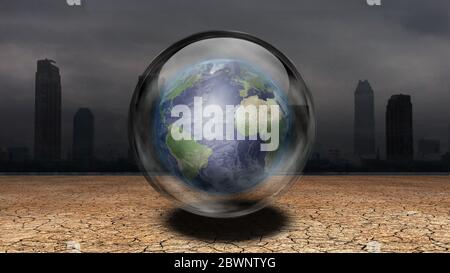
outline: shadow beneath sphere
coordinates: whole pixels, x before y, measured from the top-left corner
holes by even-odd
[[[288,224],[289,218],[279,209],[272,207],[268,207],[251,214],[235,218],[210,218],[189,213],[181,209],[175,209],[171,211],[165,221],[166,226],[177,233],[197,239],[211,241],[242,241],[255,239],[271,235],[279,231]]]

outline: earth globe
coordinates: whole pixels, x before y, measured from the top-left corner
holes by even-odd
[[[226,31],[213,31],[192,35],[174,44],[158,55],[140,77],[130,105],[129,126],[130,144],[139,166],[149,183],[158,191],[189,212],[210,217],[236,217],[254,212],[268,205],[301,178],[302,171],[311,152],[315,134],[314,108],[310,92],[293,63],[277,49],[265,41],[245,33]]]

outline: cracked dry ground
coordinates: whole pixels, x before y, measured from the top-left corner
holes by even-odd
[[[246,217],[226,220],[210,219],[192,215],[175,208],[151,188],[141,176],[53,177],[7,177],[0,177],[0,252],[64,252],[68,251],[95,252],[395,252],[448,252],[450,248],[450,176],[408,176],[386,177],[347,176],[322,176],[306,177],[271,207]]]

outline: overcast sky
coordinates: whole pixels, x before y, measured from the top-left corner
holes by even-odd
[[[34,75],[36,69],[36,59],[53,58],[61,70],[63,93],[63,130],[65,151],[70,147],[73,115],[79,107],[90,107],[96,118],[97,147],[101,154],[108,147],[126,149],[128,104],[138,77],[158,53],[174,42],[193,33],[213,29],[233,29],[251,33],[269,42],[284,52],[297,66],[314,96],[318,121],[318,141],[324,149],[332,147],[352,152],[353,93],[359,79],[368,79],[374,89],[376,102],[377,145],[384,151],[384,116],[386,103],[390,95],[400,93],[413,95],[415,141],[423,137],[440,139],[446,149],[450,122],[450,0],[382,0],[382,7],[369,7],[364,0],[324,0],[294,1],[232,0],[223,1],[205,0],[166,0],[156,1],[122,0],[98,0],[84,1],[84,8],[67,7],[65,0],[0,0],[0,147],[22,145],[33,147]]]

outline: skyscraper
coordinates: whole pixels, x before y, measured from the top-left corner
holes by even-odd
[[[73,124],[73,160],[81,162],[89,162],[93,159],[94,139],[94,116],[91,111],[87,108],[80,108],[77,112],[74,117]]]
[[[386,134],[387,156],[388,160],[396,160],[405,161],[413,159],[413,143],[412,108],[411,97],[408,95],[401,95],[393,95],[388,102],[386,116]]]
[[[369,82],[366,80],[364,81],[359,81],[354,96],[355,101],[354,122],[354,154],[361,157],[376,155],[375,146],[375,125],[374,102],[374,96],[373,91]]]
[[[37,161],[56,161],[61,159],[61,80],[58,67],[53,64],[56,62],[46,59],[37,61],[37,69],[35,83],[35,117],[34,156]]]

